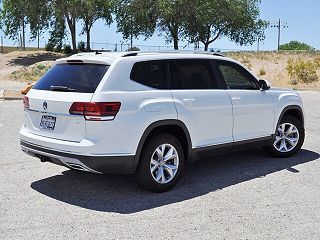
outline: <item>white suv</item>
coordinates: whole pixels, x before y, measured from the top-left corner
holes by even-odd
[[[251,147],[262,146],[274,157],[288,157],[298,152],[304,142],[304,121],[302,100],[296,91],[270,88],[265,80],[258,80],[241,64],[225,57],[212,54],[188,53],[145,53],[141,52],[119,53],[103,53],[98,52],[78,54],[64,59],[57,60],[53,68],[40,79],[24,99],[25,115],[25,122],[21,130],[21,146],[23,151],[44,161],[62,165],[72,169],[96,173],[117,173],[136,174],[140,183],[144,188],[158,192],[169,190],[175,185],[186,163],[217,153]]]

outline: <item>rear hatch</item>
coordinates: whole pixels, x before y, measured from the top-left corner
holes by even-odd
[[[69,141],[80,142],[86,135],[85,118],[80,115],[73,115],[69,113],[71,105],[75,102],[90,102],[95,91],[108,69],[108,65],[101,64],[85,63],[81,61],[75,61],[77,62],[61,63],[57,64],[52,68],[39,80],[28,94],[25,100],[26,115],[25,126],[28,131],[40,136]]]

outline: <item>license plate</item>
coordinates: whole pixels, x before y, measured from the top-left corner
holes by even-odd
[[[56,117],[47,115],[43,115],[40,123],[40,128],[47,130],[54,130],[55,125],[56,121]]]

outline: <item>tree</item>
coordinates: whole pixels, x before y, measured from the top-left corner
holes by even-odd
[[[33,39],[38,38],[38,49],[39,47],[39,42],[40,34],[49,27],[52,16],[52,8],[48,1],[46,0],[33,0],[28,2],[33,4],[26,5],[28,6],[27,12],[28,10],[28,15],[30,27],[30,34],[31,34],[30,38]]]
[[[145,36],[147,38],[151,37],[154,33],[156,29],[165,34],[166,42],[174,42],[174,49],[178,49],[178,42],[183,33],[182,29],[185,16],[188,10],[187,6],[188,0],[118,0],[116,10],[116,18],[118,25],[118,32],[122,33],[125,39],[131,39],[132,43],[132,38],[141,35]]]
[[[93,25],[97,20],[101,18],[105,21],[108,26],[112,23],[112,12],[113,8],[112,3],[110,0],[82,0],[81,3],[81,8],[80,12],[79,17],[83,22],[83,28],[81,34],[85,33],[87,38],[87,42],[86,47],[87,51],[91,50],[90,47],[90,35],[91,29]]]
[[[1,16],[2,23],[1,25],[5,35],[10,37],[10,39],[15,40],[20,40],[21,46],[24,51],[25,49],[25,29],[28,22],[27,11],[27,7],[29,3],[23,0],[4,0],[0,3],[2,3]],[[18,36],[20,31],[22,35]]]
[[[69,28],[71,36],[73,53],[77,51],[76,30],[76,23],[79,18],[80,18],[81,6],[81,0],[52,0],[53,9],[54,9],[56,16],[56,22],[61,24],[61,19],[65,19]],[[59,32],[62,33],[62,31]]]
[[[52,8],[53,10],[52,17],[50,23],[50,37],[48,41],[48,45],[49,44],[56,47],[61,49],[63,44],[63,41],[66,35],[66,26],[65,19],[59,9]]]
[[[313,51],[316,49],[311,46],[305,43],[304,43],[297,41],[290,41],[289,43],[281,45],[280,46],[279,50],[300,50]]]
[[[116,0],[114,5],[116,17],[117,27],[117,31],[122,33],[124,39],[130,40],[131,44],[130,48],[132,48],[133,43],[133,38],[137,38],[139,35],[143,35],[147,38],[152,36],[156,28],[157,17],[155,14],[155,3],[149,0],[143,1],[145,0]]]
[[[260,40],[264,38],[264,31],[268,23],[259,19],[259,14],[260,12],[258,6],[261,0],[236,0],[232,1],[226,0],[213,0],[209,1],[205,0],[196,0],[192,2],[193,7],[189,6],[188,9],[190,9],[186,18],[185,25],[185,36],[190,38],[191,42],[195,42],[199,41],[203,43],[207,52],[209,45],[221,37],[227,37],[232,41],[240,45],[251,44],[256,41],[258,36]]]
[[[175,51],[179,46],[179,39],[183,38],[184,27],[187,15],[190,10],[190,7],[193,8],[194,4],[187,0],[158,0],[158,6],[157,11],[158,21],[157,25],[159,30],[165,33],[167,42],[173,42]],[[192,4],[192,6],[188,6]]]

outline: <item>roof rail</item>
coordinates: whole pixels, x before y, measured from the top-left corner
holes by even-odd
[[[218,53],[212,53],[212,55],[223,57],[225,57],[225,55]]]
[[[139,52],[131,52],[127,53],[121,56],[123,57],[136,56],[137,56]]]
[[[212,55],[216,56],[225,57],[224,55],[219,53],[215,53],[203,51],[182,51],[174,50],[172,51],[138,51],[125,53],[122,55],[120,56],[123,57],[138,56],[140,54],[148,54],[159,53],[174,54],[178,54],[176,53],[183,54],[193,53],[196,54],[203,54]]]

